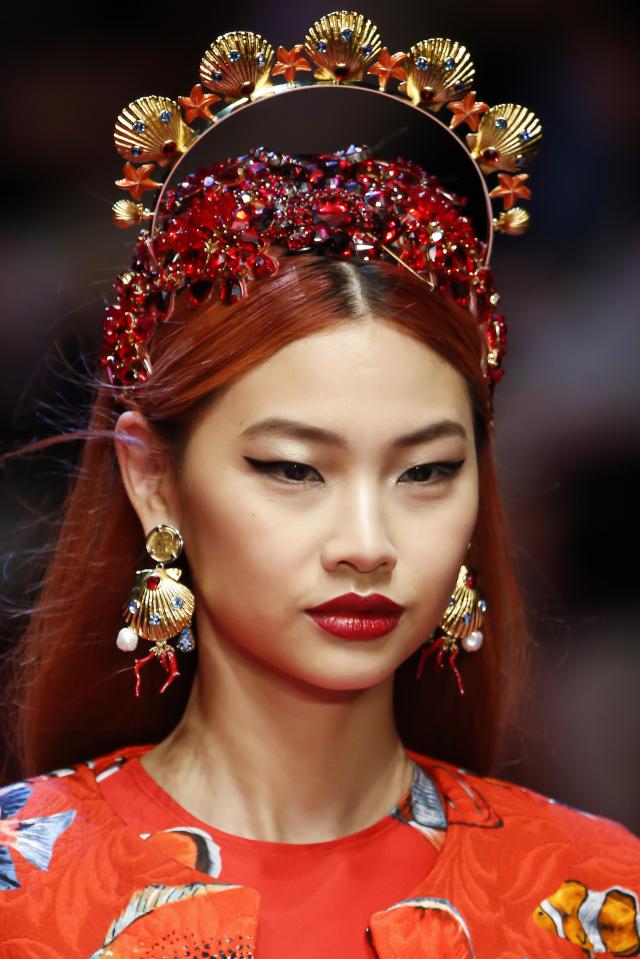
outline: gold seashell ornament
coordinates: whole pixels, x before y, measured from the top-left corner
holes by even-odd
[[[478,630],[488,607],[476,587],[476,575],[463,564],[460,569],[450,602],[442,617],[441,624],[442,629],[448,636],[464,640]]]
[[[527,230],[530,220],[529,211],[517,206],[501,212],[497,218],[493,218],[493,227],[495,231],[509,235],[518,235],[523,233]]]
[[[144,219],[151,219],[154,213],[141,204],[129,199],[121,199],[112,205],[113,222],[120,228],[128,228],[137,225]]]
[[[346,81],[361,81],[364,74],[377,58],[381,48],[381,41],[376,26],[361,14],[345,11],[339,11],[323,16],[310,27],[305,38],[305,52],[318,68],[313,77],[318,80],[339,82]]]
[[[157,96],[146,96],[138,99],[129,104],[117,118],[114,133],[116,149],[127,160],[140,163],[157,162],[161,167],[166,166],[188,150],[197,134],[183,121],[179,105],[171,99]]]
[[[476,159],[483,173],[490,173],[496,170],[505,170],[513,173],[520,172],[530,163],[537,153],[542,136],[542,126],[536,115],[527,108],[516,104],[500,104],[493,107],[482,116],[476,133],[469,133],[466,138],[472,157]]]
[[[202,58],[199,74],[202,82],[206,87],[230,100],[246,97],[250,98],[261,91],[271,86],[270,72],[275,60],[275,53],[270,43],[260,35],[249,31],[234,31],[219,36],[211,45]]]
[[[166,640],[180,632],[190,624],[194,610],[194,597],[190,590],[179,581],[183,571],[178,568],[168,568],[157,567],[153,569],[136,570],[137,580],[123,609],[123,614],[128,626],[138,635],[151,641]]]
[[[407,95],[415,105],[422,105],[436,112],[445,104],[458,99],[471,89],[476,72],[468,50],[461,44],[446,38],[433,38],[421,42],[411,47],[403,64],[407,77],[398,87],[398,92]]]

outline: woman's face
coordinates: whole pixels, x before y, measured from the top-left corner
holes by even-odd
[[[365,319],[295,341],[234,383],[201,414],[187,444],[179,490],[177,514],[196,593],[196,626],[206,619],[212,640],[296,680],[334,691],[369,687],[387,678],[424,640],[437,625],[449,599],[477,519],[478,483],[471,408],[462,377],[427,347],[389,324]],[[304,611],[347,592],[381,593],[406,608],[394,630],[373,640],[344,639],[324,631]],[[283,419],[340,437],[330,443],[260,422]],[[433,437],[393,447],[400,437],[430,428]],[[280,460],[270,473],[259,465]]]

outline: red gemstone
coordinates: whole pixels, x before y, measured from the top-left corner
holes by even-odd
[[[155,590],[159,587],[161,580],[159,576],[150,576],[145,580],[145,585],[147,588]]]
[[[316,209],[315,220],[322,219],[328,226],[335,227],[347,225],[350,221],[350,217],[345,204],[340,202],[332,202],[328,201],[320,204]]]

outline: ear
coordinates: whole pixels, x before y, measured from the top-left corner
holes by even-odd
[[[140,520],[145,537],[155,525],[166,524],[179,527],[181,519],[178,493],[173,469],[167,454],[163,452],[157,437],[147,419],[139,412],[127,411],[119,416],[115,428],[115,449],[123,483],[130,501]]]

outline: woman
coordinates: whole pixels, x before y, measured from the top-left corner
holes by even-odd
[[[500,342],[489,343],[477,309],[434,269],[422,272],[374,254],[390,244],[389,221],[370,222],[366,238],[354,229],[344,190],[390,171],[358,151],[299,161],[275,154],[235,158],[186,178],[175,195],[164,195],[166,227],[138,245],[131,275],[118,279],[119,303],[107,312],[102,366],[84,454],[37,611],[31,620],[13,682],[25,779],[2,788],[0,941],[7,956],[325,956],[328,951],[362,957],[638,955],[639,844],[628,829],[488,776],[523,675],[525,635],[493,464],[492,390],[499,377]],[[271,230],[280,207],[265,185],[265,172],[291,188],[289,213],[310,201],[316,249],[305,248],[295,216],[279,223],[288,257],[252,248],[244,224]],[[231,266],[218,283],[201,275],[215,256],[210,205],[252,257],[253,276]],[[429,182],[429,225],[438,264],[440,227],[469,229],[442,188]],[[404,213],[425,198],[426,171],[398,162],[392,180],[406,186]],[[143,639],[151,642],[131,667],[118,668],[118,650],[137,651]],[[338,164],[345,175],[326,197],[328,166]],[[356,232],[371,256],[344,255]],[[225,202],[242,181],[245,207]],[[465,239],[470,257],[483,251],[476,236]],[[141,563],[141,541],[156,566]],[[127,624],[109,644],[124,611]]]

